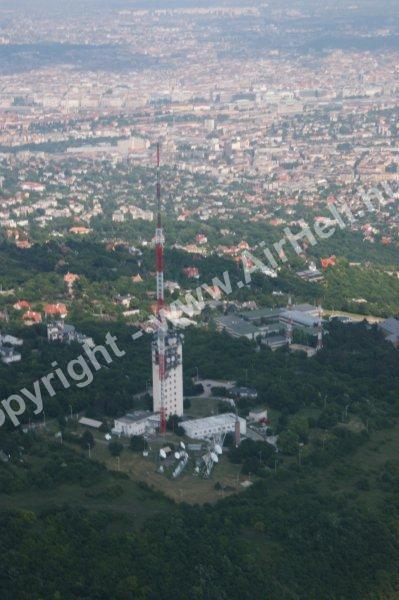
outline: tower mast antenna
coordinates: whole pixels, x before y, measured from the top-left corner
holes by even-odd
[[[319,304],[318,309],[318,316],[317,337],[317,351],[318,351],[322,350],[323,346],[323,328],[322,319],[323,313],[322,309],[321,304]]]
[[[291,295],[289,295],[288,300],[288,321],[286,327],[286,342],[289,347],[292,344],[293,340],[293,329],[292,308],[292,299]]]
[[[157,209],[157,222],[155,239],[156,255],[156,283],[157,315],[158,324],[157,335],[157,345],[160,394],[160,432],[163,436],[166,432],[165,390],[165,350],[164,309],[164,275],[163,271],[164,265],[164,258],[163,254],[164,248],[164,238],[161,214],[161,195],[160,172],[160,145],[158,141],[156,153],[156,187]]]

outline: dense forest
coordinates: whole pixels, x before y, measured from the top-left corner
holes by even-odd
[[[373,328],[363,323],[352,327],[332,322],[324,350],[310,360],[300,353],[260,351],[250,341],[234,340],[211,331],[187,330],[185,338],[185,374],[188,385],[197,365],[201,376],[247,380],[259,390],[260,400],[276,412],[275,427],[282,440],[276,471],[274,453],[265,446],[262,461],[258,460],[259,445],[245,442],[236,450],[230,449],[230,460],[241,463],[243,472],[256,474],[252,488],[210,504],[175,503],[143,483],[134,482],[124,473],[107,471],[101,463],[91,460],[74,444],[60,444],[37,433],[24,434],[20,429],[0,429],[0,447],[12,459],[0,463],[1,550],[0,587],[2,598],[78,598],[207,599],[234,598],[307,599],[395,599],[399,593],[398,561],[399,557],[398,520],[399,450],[398,446],[399,388],[398,352]],[[128,354],[97,374],[86,399],[79,393],[79,406],[90,415],[113,415],[132,405],[132,392],[143,389],[149,369],[149,345],[127,343],[129,334],[121,324],[115,333]],[[48,347],[32,331],[29,352],[36,348],[40,361],[26,363],[25,378],[39,376]],[[57,396],[46,401],[46,411],[60,419],[61,428],[71,399]],[[76,348],[53,347],[52,355],[62,364]],[[104,325],[85,325],[98,342],[104,335]],[[6,393],[24,380],[13,379],[12,368],[2,391]],[[251,405],[243,400],[238,410],[245,415]],[[123,378],[131,364],[132,379]],[[101,407],[95,400],[109,398]],[[303,450],[297,460],[298,447]]]

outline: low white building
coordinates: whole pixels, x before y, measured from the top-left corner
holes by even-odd
[[[23,344],[23,340],[9,334],[0,334],[0,358],[3,363],[8,364],[21,361],[22,356],[20,352],[16,350],[14,346],[20,346]],[[2,345],[4,344],[11,344],[9,345]]]
[[[233,434],[235,431],[236,415],[232,413],[225,413],[217,415],[182,422],[181,425],[188,437],[195,439],[205,439],[210,438],[214,435],[232,432]],[[238,417],[241,435],[246,435],[246,423],[245,419]]]
[[[1,361],[6,364],[8,364],[21,361],[21,354],[18,352],[12,347],[0,347],[0,353]]]
[[[159,415],[145,411],[134,411],[116,419],[115,419],[113,428],[111,433],[121,436],[121,435],[129,437],[143,435],[148,432],[154,432],[159,425]]]
[[[103,422],[101,421],[85,417],[81,417],[78,421],[80,425],[85,426],[91,427],[96,429],[100,429],[100,428],[103,424]]]
[[[13,346],[22,346],[23,344],[23,340],[12,335],[8,334],[0,334],[0,344],[4,343],[9,344]]]
[[[53,322],[47,324],[47,335],[48,341],[52,342],[57,341],[64,343],[76,342],[81,344],[85,344],[92,348],[95,346],[94,342],[92,338],[85,335],[77,331],[73,325],[67,324],[62,320],[61,321]]]
[[[263,409],[259,410],[254,410],[250,411],[248,415],[248,419],[249,421],[258,422],[265,420],[266,422],[268,419],[268,413],[267,409]]]

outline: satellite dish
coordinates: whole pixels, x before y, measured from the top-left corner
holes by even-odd
[[[221,446],[218,444],[216,444],[215,447],[215,452],[219,455],[221,455],[223,452]]]
[[[200,470],[198,466],[196,467],[195,468],[195,473],[199,473]]]
[[[185,445],[183,441],[180,442],[180,447],[183,449],[185,449]]]
[[[214,452],[212,452],[211,455],[210,455],[213,462],[218,463],[218,455]]]
[[[143,454],[143,457],[148,457],[149,453],[148,450],[144,450],[142,454]]]
[[[175,452],[174,455],[175,458],[178,459],[180,458],[180,454],[179,452]]]
[[[166,459],[166,452],[162,449],[160,449],[159,453],[161,458]]]
[[[112,436],[108,433],[106,434],[105,435],[105,439],[108,441],[112,439]]]

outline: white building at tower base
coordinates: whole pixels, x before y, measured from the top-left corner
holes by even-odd
[[[221,414],[182,422],[181,426],[184,430],[187,436],[194,439],[204,439],[211,438],[215,435],[228,433],[230,432],[235,433],[236,415],[232,413],[223,413]],[[246,420],[240,417],[238,417],[240,428],[240,435],[246,435]]]

